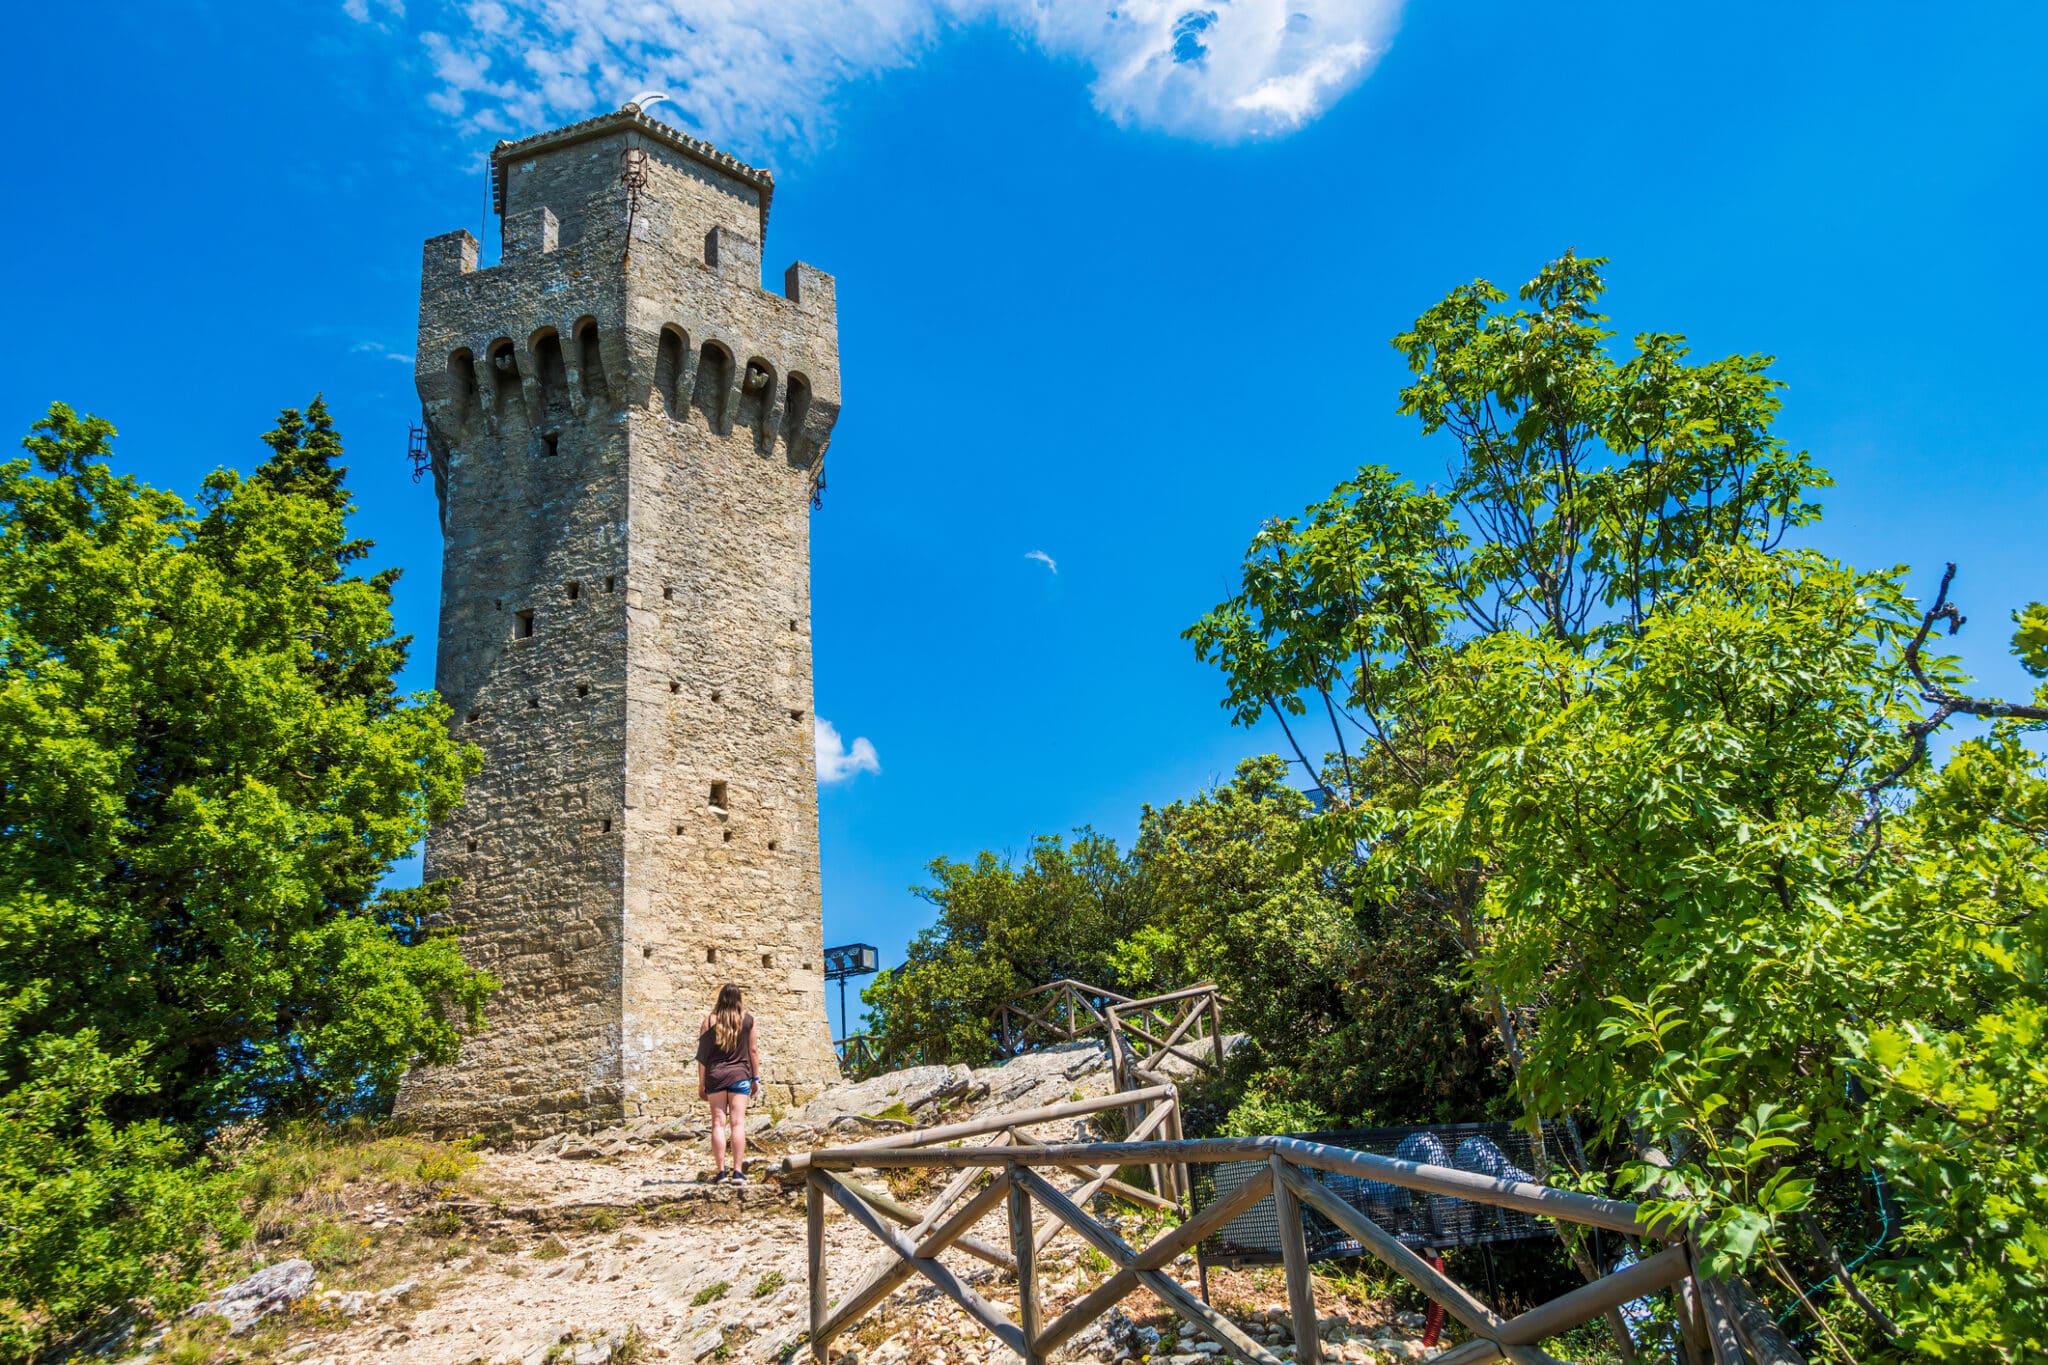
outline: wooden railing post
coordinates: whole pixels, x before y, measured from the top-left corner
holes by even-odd
[[[1042,1333],[1040,1291],[1036,1269],[1036,1235],[1028,1190],[1018,1175],[1019,1167],[1014,1163],[1009,1166],[1008,1210],[1012,1252],[1016,1265],[1016,1279],[1019,1301],[1019,1326],[1025,1348],[1022,1354],[1024,1365],[1041,1365],[1043,1358],[1039,1344]]]
[[[1207,996],[1207,1003],[1212,1039],[1212,1054],[1217,1071],[1221,1072],[1223,1061],[1223,1029],[1221,1021],[1220,1002],[1217,991],[1212,987]]]
[[[826,1358],[826,1347],[817,1338],[826,1321],[829,1309],[824,1220],[826,1198],[820,1177],[814,1172],[806,1172],[806,1209],[807,1265],[809,1297],[809,1338],[813,1344],[812,1356],[822,1365]]]
[[[1300,1205],[1285,1180],[1286,1162],[1275,1154],[1268,1158],[1273,1174],[1274,1199],[1291,1322],[1296,1344],[1297,1365],[1318,1365],[1320,1354],[1318,1322]]]

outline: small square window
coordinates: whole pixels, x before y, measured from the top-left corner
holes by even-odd
[[[547,433],[542,437],[545,453],[549,458],[559,454],[559,433]]]
[[[569,581],[566,586],[566,593],[568,600],[574,601],[580,599],[580,583],[576,581]]]
[[[587,684],[577,684],[577,694],[579,698],[588,696],[589,692],[589,688]]]
[[[761,965],[765,968],[772,968],[773,964],[773,958],[772,954],[761,954]]]
[[[672,695],[680,693],[680,684],[676,681],[671,681],[669,685],[669,690]]]
[[[724,810],[728,808],[728,784],[722,780],[711,783],[710,790],[709,803],[714,809]]]
[[[534,636],[535,630],[534,612],[529,609],[517,611],[515,633],[517,638],[530,638]]]
[[[673,600],[673,586],[664,586],[663,593],[664,600]]]
[[[774,840],[769,840],[767,845],[768,851],[773,852],[778,849],[778,841]]]
[[[721,698],[721,694],[719,690],[714,689],[710,694],[710,701],[717,704]]]
[[[467,840],[467,850],[470,852],[476,852],[479,847],[479,839],[472,837]]]
[[[654,947],[651,945],[644,945],[642,950],[644,959],[650,959],[654,954]]]
[[[615,576],[607,576],[605,580],[605,591],[608,593],[615,591]]]
[[[792,722],[796,722],[801,723],[803,716],[802,710],[793,709],[789,711],[789,716]]]
[[[686,831],[686,826],[677,823],[674,827],[674,834],[679,837],[685,835]]]
[[[530,697],[527,704],[529,709],[539,709],[540,703],[538,697]]]
[[[611,830],[612,822],[609,818],[601,819],[601,833],[609,833]]]
[[[718,960],[718,951],[715,947],[707,949],[706,962],[709,964],[716,964]]]
[[[467,713],[466,719],[466,723],[475,723],[479,720],[480,712],[473,710]]]

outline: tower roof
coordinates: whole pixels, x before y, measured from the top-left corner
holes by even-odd
[[[515,141],[499,141],[491,152],[491,178],[494,206],[502,217],[506,207],[506,182],[503,168],[509,161],[607,134],[622,128],[632,128],[657,143],[755,188],[760,194],[761,233],[764,239],[774,185],[772,173],[744,162],[647,115],[636,105],[630,102],[617,111]]]

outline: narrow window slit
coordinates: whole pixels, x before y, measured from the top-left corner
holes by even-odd
[[[535,633],[534,610],[521,610],[516,613],[516,638],[532,638]]]

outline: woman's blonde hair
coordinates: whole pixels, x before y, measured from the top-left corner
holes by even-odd
[[[735,984],[726,982],[720,989],[712,1015],[712,1023],[715,1044],[720,1051],[730,1051],[736,1045],[744,1017],[741,989]]]

